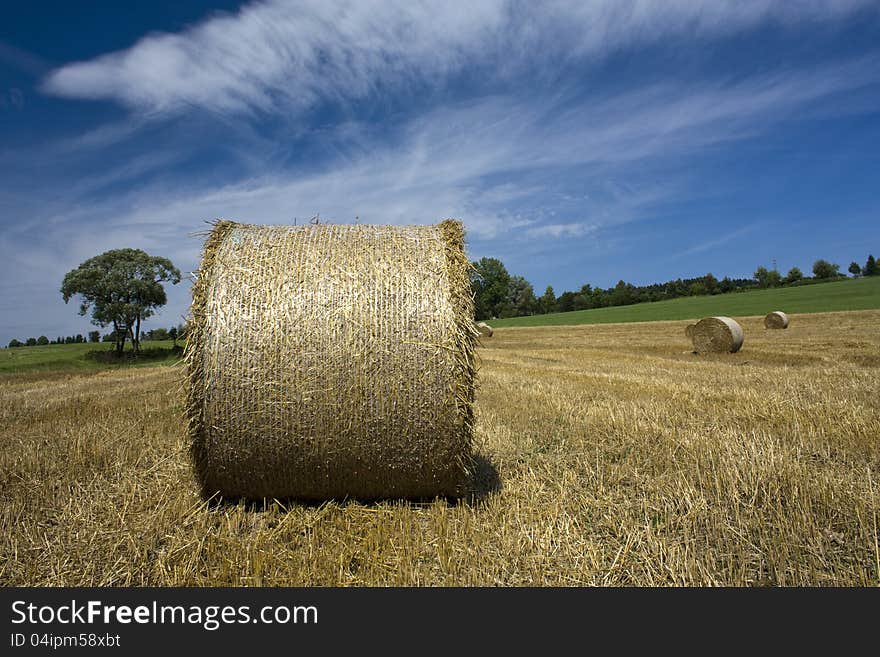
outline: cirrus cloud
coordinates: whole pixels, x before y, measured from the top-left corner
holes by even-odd
[[[270,0],[250,4],[233,14],[217,14],[178,34],[158,33],[147,35],[128,49],[60,67],[45,78],[44,91],[63,97],[116,101],[140,112],[159,115],[194,109],[233,114],[302,111],[322,102],[349,103],[409,84],[437,84],[466,67],[483,66],[490,77],[502,79],[527,66],[533,66],[537,52],[545,64],[605,54],[633,45],[654,43],[669,37],[707,38],[733,34],[762,23],[789,25],[810,21],[831,21],[873,4],[867,0],[808,0],[788,4],[772,0],[593,0],[551,0],[541,4],[537,13],[531,3],[520,0],[493,0],[441,3],[413,0],[369,0],[326,2],[319,0]]]

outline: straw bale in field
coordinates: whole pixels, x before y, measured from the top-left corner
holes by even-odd
[[[336,225],[260,226],[218,221],[208,237],[194,290],[187,348],[188,412],[194,467],[204,494],[230,497],[324,499],[349,497],[367,499],[463,494],[471,459],[474,377],[473,306],[462,224],[449,220],[433,226]]]
[[[478,322],[476,326],[481,336],[486,337],[492,337],[494,331],[493,331],[492,327],[487,324],[483,322]]]
[[[691,338],[695,352],[700,353],[733,353],[739,351],[743,343],[743,332],[741,326],[734,320],[728,317],[717,316],[705,318],[686,328],[686,335]]]
[[[789,325],[789,318],[783,311],[774,311],[767,314],[764,319],[764,326],[768,329],[786,329]]]

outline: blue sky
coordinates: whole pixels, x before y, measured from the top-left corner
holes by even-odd
[[[621,278],[639,284],[706,274],[749,277],[758,264],[808,268],[820,256],[846,266],[880,252],[880,11],[877,2],[810,0],[800,2],[665,0],[406,2],[272,1],[249,3],[6,3],[0,37],[0,341],[85,332],[92,328],[58,292],[64,274],[87,258],[110,248],[133,247],[171,258],[184,272],[196,269],[204,222],[219,217],[254,223],[286,223],[318,215],[326,222],[429,223],[456,216],[466,222],[470,257],[494,256],[533,283],[537,291],[613,285]],[[169,288],[169,304],[148,327],[177,324],[188,311],[189,285]]]

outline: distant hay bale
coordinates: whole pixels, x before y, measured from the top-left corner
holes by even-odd
[[[764,326],[768,329],[786,329],[789,325],[789,318],[783,311],[774,311],[767,314],[764,319]]]
[[[488,337],[492,337],[494,332],[491,326],[483,322],[478,322],[476,326],[481,336]]]
[[[732,318],[719,316],[705,318],[686,328],[686,335],[691,338],[695,352],[700,353],[734,353],[740,350],[744,341],[742,327]]]
[[[206,241],[191,308],[190,335],[186,348],[189,423],[193,463],[203,494],[235,498],[366,499],[463,495],[471,465],[475,338],[472,300],[462,224],[451,220],[432,226],[325,225],[259,226],[217,221]]]

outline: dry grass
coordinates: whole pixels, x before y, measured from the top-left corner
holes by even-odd
[[[879,311],[821,315],[799,315],[787,331],[764,331],[761,317],[740,320],[747,337],[740,353],[693,356],[682,322],[499,330],[484,348],[476,421],[477,450],[485,459],[474,499],[466,503],[330,503],[317,506],[271,503],[264,507],[202,504],[191,476],[176,368],[155,368],[91,374],[6,376],[0,380],[0,499],[0,583],[28,585],[509,585],[630,584],[653,585],[875,585],[880,583],[877,520],[880,493]]]

